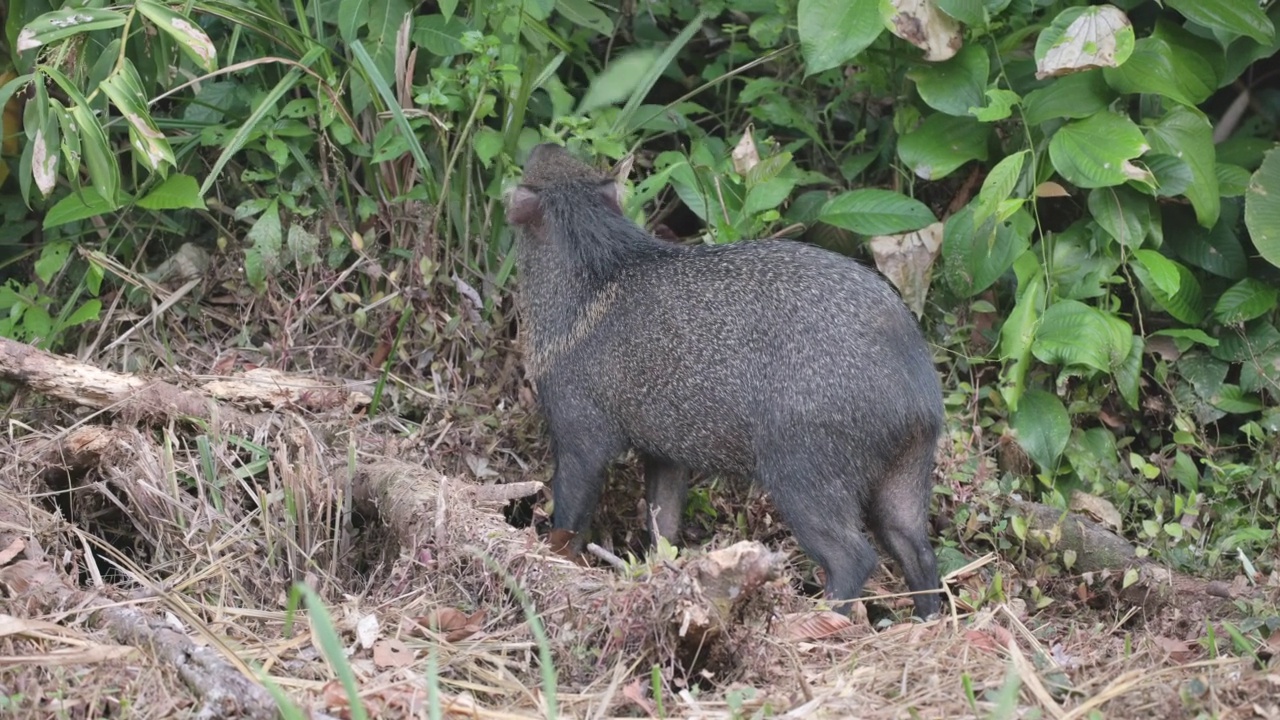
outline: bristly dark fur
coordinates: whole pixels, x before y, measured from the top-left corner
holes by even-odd
[[[896,559],[913,591],[937,590],[939,582],[927,521],[934,453],[943,424],[941,389],[931,356],[913,316],[885,280],[851,259],[802,243],[766,239],[715,247],[683,247],[656,239],[622,215],[616,188],[609,176],[578,161],[561,148],[543,144],[530,153],[523,182],[508,198],[508,219],[516,226],[522,318],[530,339],[528,361],[550,429],[554,458],[554,526],[577,532],[579,548],[600,494],[607,464],[626,448],[635,448],[644,460],[648,502],[661,535],[676,540],[691,468],[750,477],[766,488],[803,548],[826,569],[828,594],[837,601],[855,599],[875,566],[875,550],[864,532],[869,529]],[[939,609],[937,593],[915,595],[916,613],[924,617]]]

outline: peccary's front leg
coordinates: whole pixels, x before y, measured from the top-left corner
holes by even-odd
[[[605,480],[605,472],[609,462],[623,450],[625,445],[621,437],[612,432],[609,425],[601,415],[584,407],[577,407],[573,413],[551,413],[551,436],[555,467],[552,480],[553,510],[553,528],[570,530],[576,534],[569,547],[573,552],[581,552],[585,546],[585,533],[589,528],[592,515],[598,503]]]
[[[656,525],[658,535],[674,545],[677,541],[681,525],[683,511],[687,496],[690,474],[687,468],[664,459],[647,454],[642,454],[646,484],[646,498],[649,516],[646,521],[650,530]],[[651,541],[656,545],[658,538],[654,537]]]

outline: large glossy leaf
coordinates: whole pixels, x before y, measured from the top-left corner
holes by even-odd
[[[432,15],[416,16],[413,21],[412,43],[425,49],[434,56],[443,58],[459,55],[466,51],[461,41],[463,34],[472,29],[463,19],[455,17],[447,20],[443,15]]]
[[[612,21],[606,13],[589,0],[557,0],[556,9],[566,18],[574,23],[590,29],[604,36],[612,35],[614,31],[614,26]]]
[[[971,117],[959,117],[936,113],[926,118],[916,129],[899,138],[898,149],[899,158],[918,176],[926,180],[941,179],[971,160],[985,160],[988,155],[987,137],[991,127]]]
[[[182,208],[205,209],[206,206],[199,192],[199,186],[195,178],[189,175],[175,172],[171,174],[145,196],[140,198],[137,203],[139,207],[152,210],[180,209]]]
[[[605,69],[592,80],[577,109],[577,114],[584,115],[602,106],[619,103],[629,99],[658,58],[660,50],[652,48],[645,48],[626,52],[613,59]]]
[[[981,44],[971,44],[966,46],[952,58],[944,62],[923,64],[911,70],[908,75],[916,84],[917,90],[926,104],[941,112],[957,116],[970,116],[970,108],[980,108],[984,105],[989,71],[989,57]]]
[[[1101,372],[1110,372],[1129,356],[1133,335],[1127,323],[1084,303],[1073,300],[1061,300],[1050,306],[1042,317],[1032,349],[1035,356],[1043,362],[1063,366],[1085,366]]]
[[[1168,5],[1195,22],[1209,28],[1247,36],[1260,43],[1269,43],[1275,36],[1274,26],[1257,2],[1250,0],[1165,0]]]
[[[1165,39],[1149,37],[1138,41],[1132,56],[1126,64],[1118,68],[1110,68],[1104,71],[1104,76],[1110,86],[1121,93],[1138,94],[1158,94],[1187,105],[1195,105],[1203,101],[1217,88],[1217,78],[1210,66],[1187,49],[1175,47]]]
[[[990,217],[994,215],[1002,221],[1023,204],[1020,198],[1012,203],[1008,202],[1015,187],[1022,174],[1025,163],[1031,151],[1023,150],[1005,157],[994,166],[985,178],[974,205],[974,224],[980,226]]]
[[[1253,278],[1245,278],[1224,292],[1213,309],[1215,319],[1224,324],[1240,324],[1268,313],[1276,308],[1279,291],[1273,286]]]
[[[845,0],[799,0],[797,11],[797,28],[807,76],[836,67],[854,58],[873,42],[885,30],[877,2],[849,2]]]
[[[1197,220],[1203,227],[1212,227],[1217,221],[1221,209],[1216,170],[1216,160],[1211,125],[1205,116],[1197,110],[1176,104],[1148,129],[1147,138],[1154,152],[1175,155],[1185,160],[1191,170],[1193,181],[1186,194],[1196,211]]]
[[[1149,149],[1140,129],[1129,118],[1107,111],[1103,111],[1087,118],[1069,123],[1058,130],[1050,140],[1049,155],[1054,167],[1067,181],[1080,187],[1091,188],[1119,185],[1131,179],[1150,179],[1150,173],[1133,164],[1133,160]]]
[[[1247,274],[1248,261],[1236,232],[1239,216],[1233,204],[1226,204],[1219,220],[1212,229],[1207,230],[1196,223],[1191,209],[1184,206],[1166,208],[1164,225],[1167,229],[1165,236],[1168,247],[1184,262],[1230,280],[1239,280]]]
[[[1262,257],[1274,266],[1280,267],[1280,150],[1272,150],[1267,153],[1261,166],[1252,176],[1245,197],[1245,222],[1255,246]]]
[[[944,278],[952,290],[962,297],[971,297],[990,287],[996,280],[1011,268],[1014,261],[1031,246],[1029,238],[1035,222],[1025,210],[1019,210],[1007,220],[998,222],[993,218],[980,225],[975,224],[972,203],[948,218],[945,224],[942,249]]]
[[[1117,253],[1109,252],[1104,243],[1099,242],[1089,223],[1081,220],[1056,237],[1053,246],[1052,276],[1057,295],[1066,299],[1085,299],[1103,296],[1110,291],[1110,280],[1121,263]]]
[[[1189,325],[1198,325],[1205,315],[1206,305],[1198,280],[1186,267],[1152,250],[1137,250],[1129,266],[1158,304],[1173,317]]]
[[[1126,248],[1131,250],[1140,247],[1147,235],[1151,222],[1153,201],[1126,186],[1115,186],[1106,188],[1098,188],[1091,191],[1088,198],[1088,208],[1095,221],[1114,239]]]
[[[1057,396],[1043,390],[1033,389],[1027,391],[1022,397],[1016,412],[1012,413],[1010,424],[1017,434],[1017,441],[1043,471],[1053,471],[1071,436],[1071,422],[1065,407]]]
[[[819,215],[820,221],[865,235],[891,235],[920,229],[936,221],[933,212],[922,203],[899,193],[880,189],[868,188],[840,194],[830,199],[822,209]]]
[[[1037,125],[1054,118],[1082,118],[1091,116],[1106,108],[1116,96],[1099,69],[1070,75],[1055,79],[1044,87],[1030,92],[1024,99],[1026,122],[1030,125]]]
[[[1001,390],[1003,396],[1011,411],[1017,411],[1025,385],[1025,378],[1032,359],[1031,350],[1046,291],[1043,275],[1038,272],[1023,274],[1020,278],[1017,302],[1002,326],[1000,332],[1000,354],[1008,363],[1004,372],[1004,385]],[[1031,264],[1036,264],[1029,252],[1022,257],[1031,257]]]

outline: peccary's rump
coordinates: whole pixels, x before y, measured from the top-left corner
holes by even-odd
[[[690,468],[753,478],[768,491],[802,547],[826,570],[828,594],[836,601],[857,598],[875,565],[875,551],[863,531],[869,528],[896,559],[913,591],[938,590],[939,580],[926,526],[934,453],[943,420],[939,380],[917,323],[893,289],[875,273],[849,258],[803,243],[767,239],[719,246],[684,247],[656,239],[621,214],[617,183],[553,145],[540,145],[529,155],[522,184],[509,195],[507,219],[517,227],[521,309],[529,343],[527,359],[550,430],[556,469],[553,479],[554,525],[583,534],[598,501],[608,463],[629,447],[644,459],[649,502],[659,532],[672,540],[678,532]],[[915,594],[916,613],[924,618],[938,609],[937,593]]]

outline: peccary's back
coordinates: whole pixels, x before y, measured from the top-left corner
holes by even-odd
[[[604,411],[635,446],[699,469],[751,474],[760,440],[781,427],[801,426],[849,448],[851,462],[887,461],[922,441],[932,444],[942,426],[941,390],[929,351],[913,317],[891,287],[875,273],[852,260],[806,244],[785,241],[756,241],[724,246],[688,248],[649,257],[623,269],[599,295],[604,312],[553,372],[552,385],[572,386]]]

